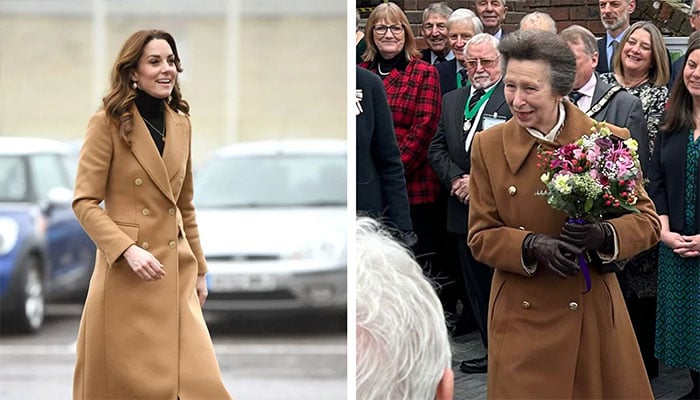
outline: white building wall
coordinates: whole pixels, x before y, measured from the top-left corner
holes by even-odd
[[[112,64],[124,40],[136,30],[151,28],[165,29],[173,34],[177,42],[185,71],[181,76],[183,95],[190,104],[194,135],[194,159],[197,164],[212,150],[229,142],[276,138],[325,137],[346,138],[347,65],[346,58],[347,29],[345,0],[269,1],[204,1],[60,0],[46,1],[0,0],[0,135],[36,135],[68,140],[81,139],[91,113],[95,112],[106,89]],[[93,19],[94,10],[104,10],[103,19]],[[227,27],[227,13],[232,16]],[[234,43],[226,39],[231,33]]]

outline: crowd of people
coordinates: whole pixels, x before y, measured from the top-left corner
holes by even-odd
[[[357,213],[376,218],[413,256],[427,278],[436,283],[430,296],[437,295],[445,317],[428,319],[441,326],[436,332],[424,329],[396,340],[437,345],[417,335],[441,335],[446,328],[454,337],[477,329],[488,355],[462,361],[458,368],[464,373],[487,373],[488,398],[653,398],[650,382],[659,375],[659,363],[690,370],[692,389],[683,399],[700,399],[700,214],[698,203],[700,188],[700,35],[690,35],[686,53],[673,63],[658,27],[647,21],[630,22],[636,0],[599,0],[600,20],[606,32],[598,39],[586,28],[575,24],[559,30],[552,16],[540,11],[525,15],[514,32],[505,32],[506,0],[475,0],[473,9],[451,9],[444,3],[432,3],[423,11],[420,29],[426,48],[421,51],[405,12],[394,2],[375,6],[362,30],[358,14],[357,117],[358,156]],[[635,212],[601,215],[596,220],[572,222],[566,214],[551,207],[543,193],[541,152],[562,149],[590,133],[596,123],[604,123],[619,142],[634,138],[640,172],[635,190]],[[429,396],[405,392],[402,398],[429,399],[451,392],[441,381],[448,377],[432,359]],[[360,374],[360,301],[374,296],[369,279],[358,279],[358,393],[369,393]],[[692,28],[700,31],[700,4],[692,2],[688,18]],[[391,318],[392,330],[410,331],[413,315],[404,312],[405,324]],[[428,296],[397,285],[405,297]],[[358,240],[358,255],[368,245],[366,236]],[[408,371],[396,380],[409,379]]]

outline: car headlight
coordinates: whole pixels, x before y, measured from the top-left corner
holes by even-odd
[[[299,258],[312,259],[344,259],[346,252],[346,241],[339,239],[335,240],[331,239],[327,239],[319,242],[307,245],[298,251],[293,253],[291,258],[301,259]]]
[[[13,249],[17,242],[19,230],[19,226],[15,220],[10,218],[2,217],[0,220],[0,256],[3,256],[8,253]]]

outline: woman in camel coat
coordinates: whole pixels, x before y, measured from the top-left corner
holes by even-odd
[[[207,268],[200,245],[194,210],[191,163],[191,128],[188,116],[189,106],[181,96],[176,74],[182,71],[174,39],[166,31],[137,31],[125,43],[114,65],[111,88],[103,100],[103,108],[90,119],[80,155],[73,208],[83,227],[97,245],[97,258],[80,325],[74,381],[74,399],[231,399],[221,381],[221,375],[201,309],[206,296],[205,275]]]
[[[541,32],[516,32],[503,39],[499,46],[504,62],[504,93],[513,116],[511,120],[477,134],[473,143],[470,187],[469,244],[476,259],[495,269],[489,303],[488,397],[494,399],[652,399],[653,395],[617,279],[600,261],[590,263],[591,289],[586,294],[586,285],[574,257],[585,250],[609,261],[627,258],[655,244],[659,240],[660,224],[653,205],[641,185],[637,207],[640,212],[577,226],[564,223],[567,215],[548,206],[546,197],[535,193],[545,190],[537,157],[538,144],[549,150],[571,143],[589,132],[595,122],[563,98],[570,91],[575,72],[575,58],[562,39],[553,34]],[[628,139],[629,131],[610,126],[615,135]]]

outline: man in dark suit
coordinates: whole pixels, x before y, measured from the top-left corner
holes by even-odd
[[[473,37],[466,45],[465,60],[470,84],[448,93],[444,97],[441,116],[437,132],[428,150],[428,159],[443,185],[450,189],[450,196],[448,200],[447,228],[451,235],[459,252],[462,272],[470,304],[475,314],[483,345],[487,348],[487,315],[492,273],[491,268],[476,261],[467,245],[467,240],[471,143],[475,135],[483,130],[505,121],[512,116],[505,100],[501,78],[500,57],[498,50],[498,39],[488,34],[482,33]],[[487,358],[483,357],[461,362],[460,369],[466,373],[484,373],[487,369]]]
[[[579,108],[597,121],[606,121],[616,126],[628,128],[632,136],[639,144],[638,148],[639,156],[643,171],[647,173],[650,156],[649,151],[649,137],[641,102],[639,98],[618,87],[614,87],[602,81],[594,70],[598,62],[598,54],[596,50],[596,40],[593,34],[587,29],[578,25],[572,25],[562,31],[560,35],[567,44],[576,57],[576,73],[572,92],[569,97]]]
[[[366,69],[356,67],[356,201],[357,213],[366,214],[379,219],[393,231],[397,237],[410,245],[414,244],[412,238],[412,227],[404,171],[395,135],[391,111],[388,104],[382,80]]]
[[[467,76],[467,72],[464,66],[464,49],[467,42],[470,38],[477,34],[482,33],[483,26],[479,18],[471,11],[467,9],[461,8],[454,11],[447,20],[447,35],[449,39],[449,43],[455,56],[452,60],[436,65],[440,78],[441,92],[443,95],[448,92],[466,85],[468,80]]]
[[[434,65],[454,59],[454,55],[451,50],[448,40],[446,22],[453,10],[443,2],[430,3],[427,8],[423,11],[421,26],[421,32],[428,47],[421,51],[422,55],[422,60]]]
[[[598,59],[596,69],[598,73],[605,73],[611,71],[611,64],[612,56],[619,43],[630,25],[630,17],[636,7],[636,0],[599,0],[599,8],[601,21],[606,30],[606,35],[597,41],[598,49]]]

